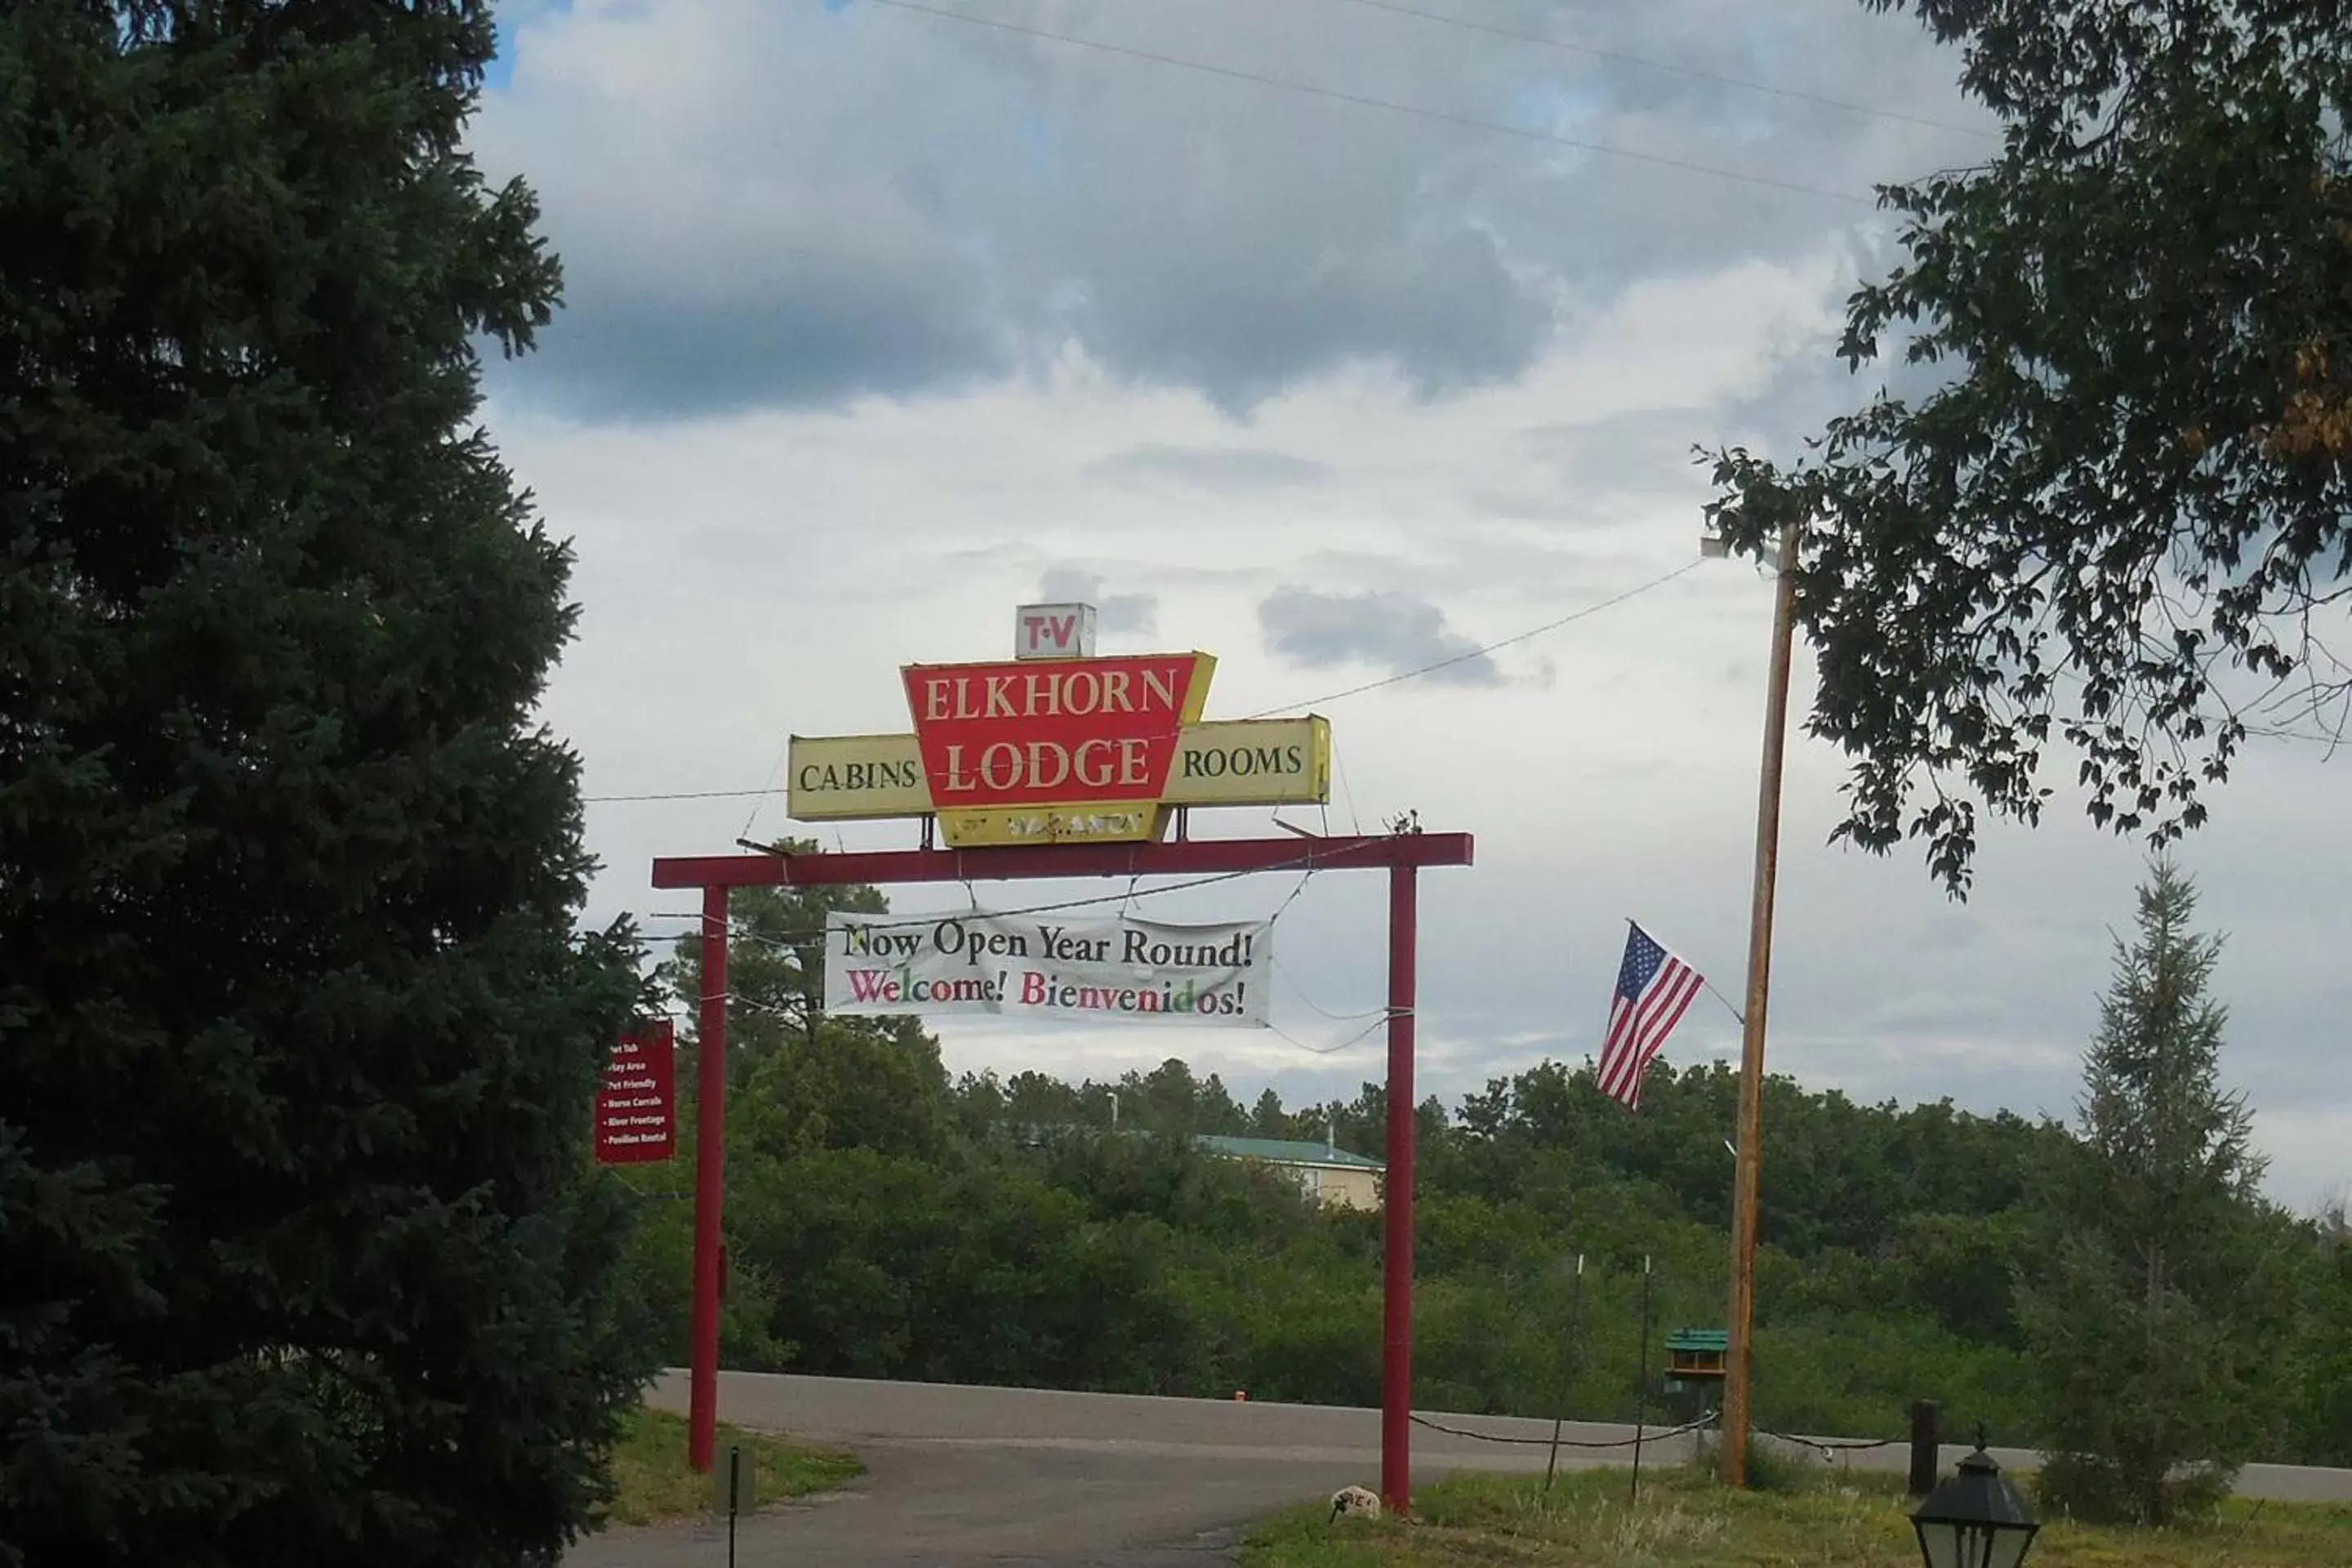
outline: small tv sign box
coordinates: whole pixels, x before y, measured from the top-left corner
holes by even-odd
[[[1097,614],[1094,606],[1082,604],[1044,604],[1019,606],[1016,611],[1015,658],[1021,659],[1092,658],[1096,652]]]

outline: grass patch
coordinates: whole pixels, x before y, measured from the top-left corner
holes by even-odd
[[[1746,1461],[1747,1486],[1750,1490],[1771,1493],[1793,1493],[1819,1488],[1846,1479],[1814,1454],[1804,1451],[1759,1433],[1752,1437]],[[1717,1434],[1701,1433],[1687,1466],[1695,1476],[1705,1480],[1718,1474],[1720,1458]]]
[[[687,1462],[687,1422],[674,1415],[640,1408],[628,1416],[612,1455],[616,1494],[604,1517],[616,1523],[637,1524],[708,1510],[713,1502],[713,1479],[693,1470]],[[722,1425],[718,1429],[716,1451],[722,1467],[730,1446],[739,1444],[756,1458],[754,1507],[837,1486],[863,1472],[861,1461],[845,1451],[811,1447]]]
[[[1240,1559],[1246,1568],[1431,1568],[1442,1564],[1589,1565],[1610,1568],[1896,1568],[1919,1562],[1899,1477],[1828,1473],[1795,1491],[1732,1491],[1683,1467],[1643,1472],[1640,1503],[1629,1507],[1623,1469],[1563,1473],[1546,1505],[1539,1479],[1474,1476],[1449,1478],[1416,1493],[1417,1520],[1328,1522],[1327,1506],[1303,1508],[1271,1520],[1253,1532]],[[2352,1568],[2352,1506],[2231,1502],[2210,1527],[2155,1531],[2099,1529],[2058,1520],[2045,1524],[2028,1559],[2032,1568]]]

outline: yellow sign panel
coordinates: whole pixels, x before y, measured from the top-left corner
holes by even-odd
[[[945,845],[954,848],[1035,844],[1129,842],[1157,839],[1163,826],[1165,809],[1156,803],[1129,801],[1109,803],[951,808],[938,815]]]
[[[1163,797],[1166,804],[1255,805],[1323,804],[1328,800],[1330,774],[1330,736],[1328,721],[1318,715],[1302,718],[1205,722],[1184,727]]]
[[[1325,803],[1329,796],[1330,745],[1328,720],[1311,717],[1202,722],[1182,727],[1162,801],[954,809],[940,816],[950,847],[1038,842],[1097,842],[1157,837],[1159,805],[1265,805]],[[799,821],[828,821],[930,815],[934,808],[916,737],[908,733],[822,738],[792,737],[788,758],[788,814]]]
[[[791,737],[788,754],[788,815],[803,822],[925,816],[932,811],[931,798],[916,739],[911,733],[837,737]]]

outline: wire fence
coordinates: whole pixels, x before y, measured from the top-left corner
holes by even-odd
[[[1503,1445],[1601,1450],[1646,1446],[1708,1428],[1717,1424],[1715,1415],[1710,1414],[1675,1426],[1645,1429],[1633,1436],[1611,1439],[1582,1439],[1486,1432],[1449,1425],[1415,1413],[1411,1419],[1415,1425],[1444,1434]]]
[[[1905,1439],[1890,1438],[1849,1440],[1818,1438],[1758,1429],[1758,1435],[1818,1452],[1826,1461],[1853,1453],[1885,1448],[1900,1445]]]
[[[1414,1425],[1451,1436],[1502,1445],[1600,1450],[1642,1447],[1719,1426],[1719,1414],[1713,1412],[1674,1426],[1646,1429],[1634,1436],[1606,1439],[1582,1439],[1546,1435],[1505,1434],[1454,1426],[1417,1413],[1411,1417]],[[1755,1435],[1814,1451],[1829,1461],[1855,1453],[1900,1446],[1904,1438],[1853,1439],[1821,1438],[1755,1428]]]

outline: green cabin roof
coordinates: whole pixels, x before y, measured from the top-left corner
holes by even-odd
[[[1196,1136],[1195,1144],[1208,1152],[1236,1158],[1255,1158],[1273,1163],[1384,1170],[1384,1163],[1318,1142],[1203,1134]]]
[[[1728,1336],[1727,1329],[1679,1329],[1668,1332],[1666,1347],[1672,1351],[1701,1351],[1727,1352]]]

